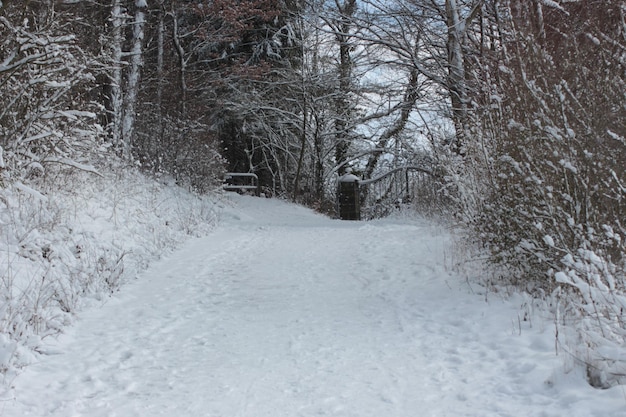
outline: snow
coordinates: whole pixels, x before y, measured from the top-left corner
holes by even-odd
[[[577,168],[569,161],[562,159],[558,163],[566,169],[571,171],[572,173],[577,174],[578,172]]]
[[[607,130],[607,132],[611,138],[622,143],[622,144],[626,144],[626,139],[623,137],[615,133],[610,130]]]
[[[47,201],[47,197],[36,190],[32,189],[32,188],[27,186],[20,182],[16,182],[15,184],[14,182],[14,187],[18,190],[28,194],[32,196],[36,199],[40,201]]]
[[[557,9],[566,13],[567,15],[567,13],[563,7],[558,3],[556,1],[550,0],[540,0],[540,3],[546,6]]]
[[[549,235],[544,235],[543,240],[548,246],[553,247],[555,246],[555,243],[553,237]]]
[[[529,309],[529,298],[514,295],[506,300],[465,278],[449,266],[455,255],[449,232],[419,219],[397,218],[368,222],[346,222],[328,219],[307,209],[276,200],[232,195],[220,214],[219,225],[209,236],[191,239],[182,248],[153,264],[112,298],[81,313],[75,324],[56,340],[45,342],[42,355],[11,383],[13,388],[0,403],[0,416],[120,416],[307,417],[311,416],[406,417],[520,416],[616,417],[626,415],[626,394],[622,387],[596,391],[586,383],[582,372],[562,350],[556,356],[553,318],[539,309]]]

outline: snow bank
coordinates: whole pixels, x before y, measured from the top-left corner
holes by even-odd
[[[0,189],[0,368],[6,384],[12,380],[17,370],[32,362],[45,348],[42,339],[58,333],[73,320],[74,314],[88,303],[98,302],[118,290],[123,282],[132,279],[152,262],[190,237],[204,235],[214,227],[220,202],[217,197],[199,197],[173,185],[169,180],[156,181],[147,178],[135,170],[110,164],[98,167],[99,175],[84,171],[47,173],[45,178],[36,179],[28,186],[21,183]]]

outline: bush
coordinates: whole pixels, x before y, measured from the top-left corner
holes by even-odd
[[[472,193],[475,209],[469,219],[476,237],[490,253],[492,262],[510,271],[509,279],[524,289],[541,294],[559,293],[569,312],[576,315],[579,333],[572,352],[588,365],[590,382],[599,387],[623,382],[625,362],[603,352],[607,345],[626,350],[626,321],[624,300],[626,281],[626,170],[626,109],[623,105],[626,87],[623,59],[624,43],[621,35],[620,2],[610,1],[600,5],[590,1],[579,1],[552,8],[537,3],[512,0],[499,9],[501,37],[494,41],[494,50],[476,58],[475,73],[484,92],[476,101],[476,132],[486,146],[478,147],[472,157],[481,161],[484,194]]]

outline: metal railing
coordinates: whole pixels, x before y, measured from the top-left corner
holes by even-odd
[[[366,220],[384,217],[388,215],[392,212],[412,203],[416,197],[420,194],[420,189],[426,186],[431,182],[432,172],[427,168],[415,166],[406,166],[393,169],[386,173],[371,179],[363,180],[359,181],[361,200],[361,218]]]
[[[257,175],[252,173],[226,173],[224,177],[224,181],[223,188],[226,191],[231,191],[241,193],[248,191],[252,191],[256,196],[260,196],[260,187],[259,180]]]

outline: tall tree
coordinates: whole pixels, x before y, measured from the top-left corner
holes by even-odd
[[[122,127],[122,148],[123,154],[127,159],[131,159],[131,153],[135,127],[137,101],[140,85],[141,71],[144,61],[144,26],[146,22],[145,8],[147,7],[146,0],[134,0],[135,9],[134,20],[131,25],[132,27],[131,48],[129,52],[130,58],[124,96],[124,103]]]
[[[107,128],[111,141],[116,147],[122,148],[123,134],[122,128],[123,124],[123,64],[122,60],[123,56],[124,34],[125,21],[128,17],[125,10],[122,6],[124,0],[111,0],[110,19],[111,30],[109,47],[109,63],[110,69],[107,74],[108,80],[106,87],[107,91],[104,104],[107,111]]]
[[[333,35],[338,46],[337,73],[337,84],[334,103],[335,118],[334,122],[335,134],[335,162],[339,167],[339,174],[343,173],[346,167],[348,151],[352,138],[351,129],[354,103],[350,96],[353,91],[354,84],[353,63],[351,52],[355,45],[353,44],[354,18],[357,11],[357,0],[334,0],[334,10],[323,18]]]
[[[468,126],[468,114],[469,100],[466,74],[465,69],[466,64],[465,51],[467,47],[467,35],[468,27],[480,11],[483,5],[483,0],[475,0],[467,5],[462,4],[460,0],[445,0],[445,13],[447,28],[448,76],[448,88],[450,95],[452,114],[456,132],[456,138],[452,145],[454,152],[462,155],[466,152],[464,148],[469,135]],[[469,10],[464,17],[463,9]]]

